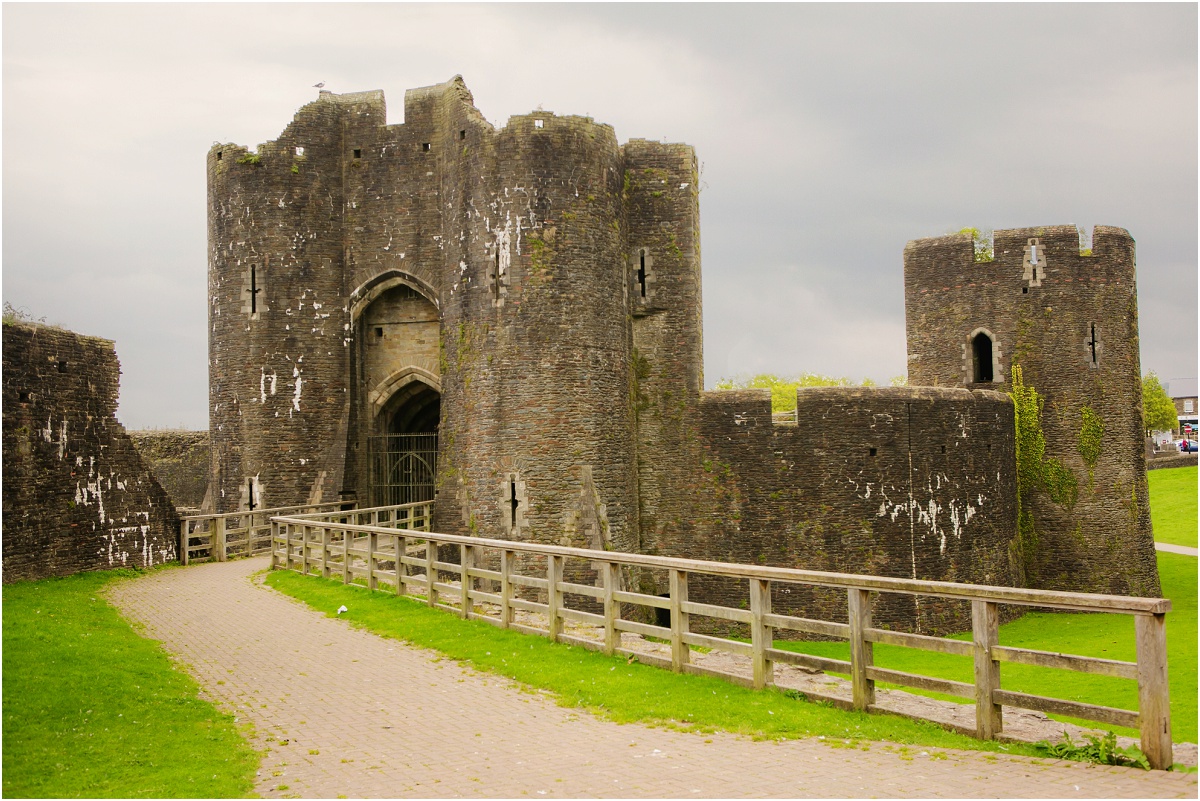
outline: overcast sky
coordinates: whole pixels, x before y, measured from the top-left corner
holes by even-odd
[[[402,123],[404,90],[463,76],[483,114],[495,125],[539,107],[561,114],[584,114],[614,126],[620,142],[637,137],[693,144],[703,164],[701,203],[707,384],[738,374],[815,372],[883,382],[905,371],[902,253],[906,241],[960,230],[1065,224],[1121,226],[1137,239],[1142,366],[1165,379],[1197,375],[1197,5],[1130,5],[627,5],[7,4],[3,8],[3,299],[79,332],[114,339],[123,367],[120,419],[128,427],[207,427],[205,155],[214,140],[252,146],[277,137],[300,106],[316,98],[318,80],[335,92],[384,89],[391,123]]]

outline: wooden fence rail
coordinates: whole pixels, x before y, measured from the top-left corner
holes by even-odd
[[[365,583],[368,588],[423,595],[426,603],[463,616],[613,654],[625,654],[681,672],[712,674],[758,688],[773,684],[773,666],[777,661],[851,676],[853,709],[874,710],[877,680],[975,700],[977,737],[991,740],[1003,731],[1003,706],[1051,712],[1140,730],[1142,748],[1152,767],[1163,770],[1172,764],[1165,630],[1170,600],[1048,591],[788,569],[582,549],[430,533],[428,509],[389,508],[272,517],[272,567]],[[999,645],[999,603],[1064,610],[1129,614],[1135,617],[1136,663]],[[1134,679],[1140,692],[1137,712],[1001,689],[1001,666],[1005,661]],[[973,636],[971,642],[880,629],[872,626],[872,597],[879,592],[958,599],[971,603]],[[906,673],[873,665],[874,642],[970,657],[975,667],[970,683]],[[847,621],[817,620],[771,612],[772,588],[791,585],[840,589],[847,593]],[[692,576],[719,576],[748,582],[748,609],[689,601],[688,584]],[[850,640],[850,661],[813,656],[774,648],[774,635],[779,629]],[[692,645],[751,658],[752,680],[689,663]],[[670,590],[665,598],[633,591],[623,583],[621,568],[667,570]],[[706,617],[743,624],[749,629],[750,643],[691,631],[692,619]],[[628,631],[670,641],[670,660],[621,648],[620,633]],[[670,626],[655,625],[622,617],[622,604],[670,611]],[[598,586],[573,583],[564,579],[566,559],[581,562],[599,574]],[[602,639],[593,640],[564,633],[563,621],[577,621],[601,628]],[[545,628],[515,622],[516,610],[545,616]],[[452,553],[459,562],[441,561]]]
[[[210,561],[225,561],[231,557],[241,557],[264,554],[270,551],[271,516],[282,514],[340,510],[346,503],[338,502],[246,510],[229,513],[192,515],[181,518],[179,551],[181,565]]]

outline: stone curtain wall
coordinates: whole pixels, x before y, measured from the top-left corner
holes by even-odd
[[[208,431],[176,430],[136,430],[128,432],[142,459],[169,496],[177,509],[199,510],[204,502],[208,484],[211,453]]]
[[[958,235],[910,242],[905,250],[905,281],[910,383],[974,388],[969,338],[984,329],[995,339],[995,372],[989,388],[1009,392],[1013,363],[1021,365],[1025,385],[1034,387],[1044,402],[1041,417],[1046,462],[1055,462],[1066,470],[1048,469],[1047,480],[1021,500],[1032,513],[1033,527],[1022,544],[1027,586],[1048,589],[1156,596],[1160,592],[1151,529],[1143,442],[1134,242],[1124,229],[1096,226],[1090,255],[1082,253],[1075,226],[995,231],[993,261],[976,262],[970,235]],[[1037,241],[1039,265],[1032,270],[1031,242]]]
[[[115,415],[120,367],[111,341],[44,326],[6,323],[3,327],[3,581],[7,582],[124,566],[145,567],[176,559],[179,522],[169,498],[146,466]]]
[[[700,406],[703,455],[692,491],[690,530],[666,549],[672,555],[827,571],[1011,586],[1017,584],[1011,553],[1016,518],[1012,404],[1006,396],[992,392],[926,388],[815,388],[799,390],[797,424],[772,424],[769,393],[764,390],[705,392]],[[970,609],[960,602],[882,595],[875,606],[874,619],[884,627],[944,634],[970,628]],[[845,592],[813,590],[801,595],[776,595],[772,603],[779,609],[827,619],[845,619]],[[697,588],[734,604],[747,593],[742,584],[723,586]]]

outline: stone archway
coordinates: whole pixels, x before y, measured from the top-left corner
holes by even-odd
[[[371,489],[372,505],[390,505],[433,500],[436,483],[441,394],[436,388],[422,380],[414,380],[401,385],[383,405],[376,418],[375,433],[370,435]]]

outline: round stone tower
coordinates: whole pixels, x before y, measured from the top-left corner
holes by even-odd
[[[636,489],[630,307],[623,239],[623,161],[612,129],[586,119],[539,112],[513,119],[500,131],[472,128],[455,164],[443,176],[446,246],[443,280],[443,447],[438,525],[441,530],[582,546],[630,549],[636,542]]]

